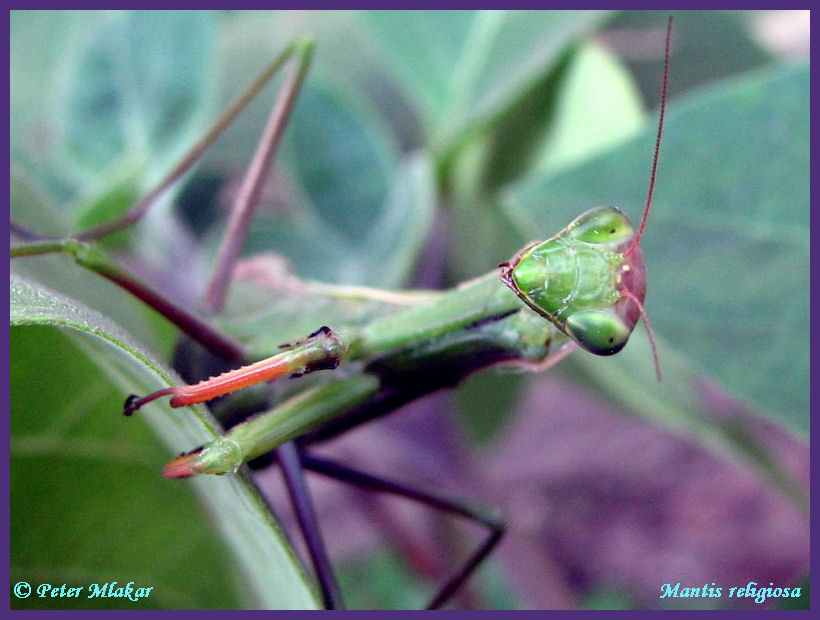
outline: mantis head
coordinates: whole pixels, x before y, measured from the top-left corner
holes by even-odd
[[[624,347],[639,319],[643,319],[649,335],[658,379],[662,377],[653,333],[643,306],[646,290],[646,272],[639,245],[651,206],[664,119],[668,79],[672,20],[670,16],[667,27],[664,69],[659,118],[647,197],[639,227],[636,232],[626,215],[615,207],[599,207],[582,214],[554,237],[526,247],[509,262],[501,264],[501,279],[528,306],[547,319],[581,347],[597,355],[613,355]]]
[[[533,310],[546,318],[584,349],[598,355],[613,355],[624,347],[639,319],[646,316],[642,306],[646,291],[646,272],[640,249],[635,242],[636,234],[627,216],[615,207],[599,207],[582,214],[555,236],[545,241],[529,246],[520,252],[508,263],[502,264],[501,279]]]

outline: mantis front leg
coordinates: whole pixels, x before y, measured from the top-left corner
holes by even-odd
[[[163,473],[167,478],[182,478],[201,473],[222,474],[236,472],[241,465],[303,434],[308,430],[365,402],[378,392],[380,385],[378,378],[367,373],[336,381],[302,392],[267,412],[236,426],[224,436],[191,453],[182,455],[165,466]]]
[[[181,407],[208,401],[218,397],[264,381],[274,381],[285,376],[302,375],[316,370],[336,368],[348,349],[337,335],[328,327],[324,326],[312,334],[306,339],[293,345],[282,345],[283,352],[255,363],[232,370],[194,385],[187,385],[165,388],[141,398],[133,395],[128,398],[124,407],[124,414],[129,416],[146,404],[160,397],[168,395],[172,397],[170,403],[171,407]]]
[[[496,274],[490,274],[442,295],[434,301],[373,322],[361,329],[344,332],[322,327],[304,340],[292,345],[280,345],[285,350],[268,358],[195,384],[165,388],[143,397],[128,397],[124,412],[129,415],[157,398],[171,396],[171,407],[179,407],[207,401],[255,384],[322,369],[334,369],[343,361],[359,361],[378,369],[377,375],[410,373],[415,366],[442,363],[439,358],[447,351],[463,351],[464,342],[477,333],[486,333],[499,341],[495,345],[503,349],[503,338],[509,339],[514,347],[521,336],[521,347],[529,342],[514,326],[510,332],[474,332],[473,328],[498,321],[522,311],[521,305],[513,294],[501,284]],[[547,323],[537,321],[534,356],[542,356],[545,352],[539,345],[549,341],[550,330]],[[524,353],[526,358],[534,353]]]
[[[499,363],[544,360],[552,350],[560,351],[564,340],[543,320],[525,309],[469,329],[450,331],[438,337],[358,361],[341,377],[328,377],[328,382],[302,392],[230,430],[227,434],[192,453],[182,455],[166,467],[164,472],[167,477],[184,477],[200,473],[221,474],[235,472],[240,465],[277,447],[285,442],[313,432],[332,428],[336,432],[365,421],[428,393],[457,383],[471,372]],[[294,348],[292,353],[303,362],[312,355],[330,365],[336,358],[330,356],[322,358],[322,350],[343,350],[331,333],[320,332]],[[189,386],[159,391],[140,400],[146,402]],[[272,360],[291,353],[287,351],[270,359]],[[349,356],[356,361],[351,345]]]

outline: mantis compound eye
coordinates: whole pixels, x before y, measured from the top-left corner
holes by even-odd
[[[594,354],[601,355],[611,355],[617,353],[624,347],[628,340],[632,330],[621,318],[610,312],[599,310],[581,310],[573,314],[566,319],[565,327],[566,333],[584,349]]]
[[[627,216],[621,211],[614,207],[604,207],[588,211],[574,220],[567,228],[570,237],[575,240],[586,243],[600,245],[617,245],[632,239],[635,233],[633,228]]]

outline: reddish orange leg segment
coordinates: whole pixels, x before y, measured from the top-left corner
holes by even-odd
[[[285,345],[285,351],[255,363],[232,370],[192,385],[175,386],[162,389],[143,397],[129,396],[125,403],[123,414],[130,416],[146,404],[164,396],[171,395],[170,406],[175,408],[208,401],[223,395],[266,381],[278,380],[284,376],[299,375],[316,370],[331,369],[337,367],[348,348],[329,327],[324,326],[303,341],[298,342],[294,345]]]

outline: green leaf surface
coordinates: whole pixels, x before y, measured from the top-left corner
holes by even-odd
[[[33,257],[22,260],[11,260],[10,271],[13,275],[35,282],[56,292],[71,296],[82,295],[82,304],[104,315],[129,333],[140,334],[141,343],[156,353],[165,352],[169,353],[174,334],[169,323],[135,299],[110,282],[94,273],[81,269],[67,256],[54,255]],[[68,225],[66,215],[45,194],[32,178],[19,169],[14,169],[10,182],[11,198],[16,222],[38,233],[64,237],[72,227]],[[19,241],[15,240],[12,245],[17,245]]]
[[[246,57],[249,40],[255,56],[278,53],[294,36],[316,36],[322,32],[304,88],[299,94],[271,177],[271,192],[263,194],[245,250],[245,255],[273,251],[287,258],[299,277],[342,283],[400,287],[408,281],[420,248],[430,228],[437,200],[429,154],[403,149],[401,133],[386,117],[383,89],[368,72],[367,35],[350,27],[351,17],[345,13],[319,13],[306,20],[285,12],[222,16],[226,42],[223,54],[230,73],[226,91],[238,91],[235,73],[244,76],[259,60]],[[254,144],[281,85],[278,77],[227,133],[217,149],[204,160],[202,165],[238,178],[248,164]],[[223,233],[221,225],[211,232],[214,238]],[[241,58],[244,64],[235,70],[232,65]]]
[[[155,588],[140,604],[117,598],[42,599],[35,597],[15,602],[30,608],[208,608],[221,607],[314,608],[317,603],[297,561],[247,475],[197,478],[180,484],[161,477],[162,464],[176,453],[205,443],[220,431],[201,407],[173,411],[165,404],[152,406],[131,419],[120,415],[124,393],[146,393],[177,379],[111,322],[73,300],[13,277],[10,290],[12,335],[11,406],[11,579],[82,586],[113,581]]]
[[[642,245],[649,272],[647,308],[661,346],[661,360],[672,355],[683,358],[691,371],[710,378],[756,409],[797,430],[808,431],[809,289],[809,146],[808,66],[765,71],[706,91],[670,107],[664,135],[653,210]],[[649,126],[641,137],[580,167],[553,177],[530,179],[516,187],[509,195],[509,212],[523,235],[537,229],[553,230],[566,224],[567,215],[600,204],[618,204],[637,220],[646,188],[653,130]],[[624,381],[643,381],[652,362],[647,355],[642,372],[635,368]],[[681,378],[668,375],[660,391]],[[684,392],[696,399],[691,381]],[[593,366],[598,360],[583,360]]]
[[[296,175],[310,202],[317,211],[320,218],[340,235],[358,243],[366,236],[371,219],[378,216],[379,206],[387,192],[391,163],[395,156],[395,149],[391,149],[385,131],[380,131],[363,111],[358,111],[332,93],[314,88],[307,88],[300,94],[298,107],[294,112],[289,134],[291,159]]]
[[[88,227],[122,212],[161,176],[202,128],[203,114],[208,113],[212,90],[208,59],[214,40],[214,15],[206,12],[116,12],[66,13],[61,16],[47,16],[41,11],[22,11],[13,13],[12,47],[16,61],[13,66],[11,107],[23,113],[11,116],[12,153],[16,161],[37,177],[58,205],[70,209],[77,225]],[[27,47],[36,39],[44,49],[34,54]]]
[[[637,133],[644,119],[643,106],[633,79],[622,64],[612,55],[595,43],[588,43],[579,50],[566,75],[556,104],[554,124],[555,130],[537,161],[533,164],[531,173],[555,173],[561,168],[582,162],[587,157],[617,144]]]
[[[246,254],[274,251],[287,257],[298,275],[305,278],[348,284],[363,284],[388,288],[401,286],[408,279],[433,219],[436,202],[432,166],[422,152],[396,162],[389,187],[367,197],[357,193],[363,189],[346,191],[348,184],[343,170],[333,179],[312,179],[314,191],[321,191],[315,186],[329,184],[322,188],[324,205],[338,205],[338,211],[331,216],[324,214],[317,205],[301,202],[296,213],[261,214],[253,228],[246,246]],[[342,161],[355,156],[351,153],[336,151],[337,159]],[[340,223],[334,227],[334,218]],[[370,205],[362,204],[367,199]]]
[[[390,63],[389,67],[404,90],[416,103],[427,126],[432,143],[448,142],[474,124],[490,117],[506,106],[543,73],[546,68],[559,57],[569,43],[599,23],[606,13],[590,11],[429,11],[371,11],[363,15]]]
[[[553,233],[544,228],[533,228],[524,240],[501,206],[499,196],[505,186],[523,176],[534,179],[552,174],[620,143],[637,132],[644,118],[643,106],[639,100],[636,84],[616,59],[591,42],[571,54],[556,68],[556,74],[549,74],[528,94],[471,140],[456,156],[453,166],[452,217],[452,237],[448,267],[454,280],[465,279],[493,268],[502,257],[510,257],[521,245]]]
[[[755,21],[765,16],[766,12],[741,11],[676,10],[672,12],[666,10],[618,11],[608,26],[616,33],[628,33],[633,30],[653,31],[659,41],[669,15],[674,16],[674,28],[672,56],[673,76],[669,91],[670,97],[674,98],[681,93],[718,80],[759,68],[774,61],[772,53],[761,48],[760,24],[754,25]],[[650,55],[624,49],[629,68],[641,86],[641,90],[654,107],[660,102],[660,92],[657,86],[657,76],[663,71],[663,58],[660,54]]]

